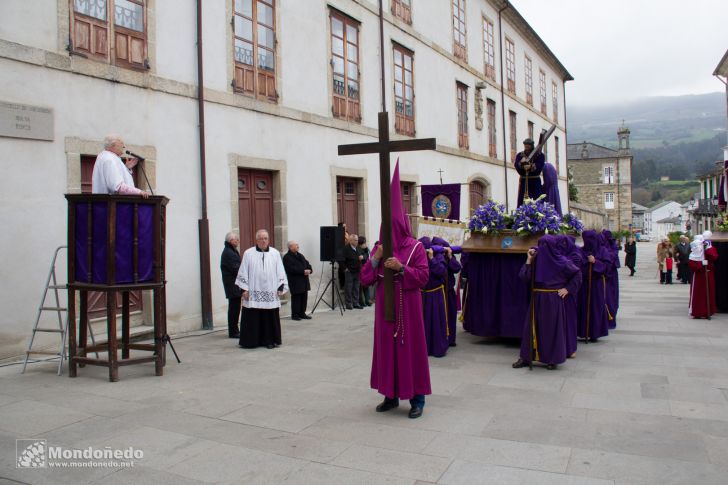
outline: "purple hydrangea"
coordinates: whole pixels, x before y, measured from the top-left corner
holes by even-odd
[[[542,233],[558,233],[561,228],[561,218],[553,205],[544,200],[545,196],[542,196],[535,200],[531,199],[526,199],[522,205],[515,210],[513,229],[520,234],[529,233],[533,234]]]
[[[472,232],[493,233],[507,229],[508,216],[504,205],[489,201],[478,207],[474,212],[470,220],[469,229]]]
[[[579,234],[583,232],[584,228],[584,224],[574,213],[568,213],[562,216],[562,232],[575,232]]]

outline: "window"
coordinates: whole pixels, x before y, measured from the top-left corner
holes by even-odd
[[[411,136],[415,135],[414,101],[413,80],[413,53],[401,46],[395,45],[393,50],[394,56],[394,89],[395,111],[395,129],[397,133]]]
[[[614,193],[612,192],[607,192],[604,194],[605,208],[606,209],[614,209]]]
[[[603,171],[603,183],[606,184],[613,184],[614,182],[614,173],[615,167],[610,165],[606,166],[604,166]]]
[[[524,65],[525,73],[525,79],[526,101],[528,105],[533,106],[533,89],[532,66],[532,60],[526,54],[525,57]]]
[[[70,51],[75,54],[104,61],[118,66],[142,69],[148,69],[146,23],[147,8],[145,0],[74,0],[70,18],[71,28]],[[110,17],[113,11],[113,22]]]
[[[487,103],[487,112],[488,132],[489,152],[489,156],[493,158],[497,158],[496,124],[496,102],[488,98]]]
[[[471,214],[481,205],[485,203],[487,198],[486,195],[486,185],[479,181],[472,181],[469,185],[470,206],[470,210]]]
[[[495,81],[495,57],[494,34],[494,27],[493,22],[483,16],[484,56],[485,76]]]
[[[466,30],[465,3],[466,0],[452,0],[453,30],[453,52],[455,56],[464,60],[467,58]]]
[[[530,121],[528,121],[528,138],[534,140],[534,123]]]
[[[557,173],[557,174],[560,173],[559,167],[560,165],[560,156],[559,137],[557,136],[554,137],[555,145],[555,165]]]
[[[468,130],[467,99],[467,86],[459,82],[456,83],[457,91],[458,128],[458,144],[461,149],[469,149]]]
[[[233,20],[234,24],[234,76],[233,85],[235,90],[263,99],[275,102],[277,98],[275,76],[276,37],[275,32],[275,7],[274,0],[235,0]]]
[[[510,145],[511,161],[515,162],[517,151],[517,114],[513,111],[509,111],[510,129]]]
[[[412,24],[411,11],[411,0],[392,0],[391,5],[391,11],[394,16],[399,18],[408,24]]]
[[[506,37],[506,61],[507,83],[507,91],[512,94],[516,94],[515,80],[516,76],[515,65],[515,47],[513,41]]]
[[[558,123],[558,88],[556,82],[552,80],[552,102],[553,118],[552,118],[555,123]]]
[[[361,122],[360,95],[359,51],[359,23],[331,9],[330,21],[331,25],[331,57],[333,92],[332,112],[335,117],[356,122]]]
[[[547,104],[546,83],[546,78],[544,70],[539,70],[540,97],[540,110],[543,115],[547,116]]]

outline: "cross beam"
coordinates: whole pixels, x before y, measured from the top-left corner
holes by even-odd
[[[372,154],[379,153],[382,235],[383,256],[382,260],[385,261],[392,256],[392,235],[390,189],[390,153],[395,152],[426,150],[435,150],[437,140],[433,138],[389,141],[389,124],[387,112],[379,112],[378,117],[378,127],[379,141],[369,143],[338,145],[338,155]],[[393,271],[385,268],[384,272],[385,298],[385,320],[394,322],[394,304]]]

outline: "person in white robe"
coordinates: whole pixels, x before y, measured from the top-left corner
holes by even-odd
[[[125,151],[124,141],[117,135],[107,135],[104,140],[104,150],[97,156],[92,173],[92,194],[106,194],[137,195],[147,198],[149,193],[135,187],[131,171],[138,162],[138,159],[132,157],[125,163],[121,158]]]
[[[239,344],[243,348],[256,348],[265,345],[269,350],[282,344],[279,312],[280,306],[280,297],[288,291],[288,282],[281,256],[278,250],[269,246],[269,233],[262,229],[256,232],[256,246],[247,249],[244,253],[235,284],[243,290],[243,313]]]

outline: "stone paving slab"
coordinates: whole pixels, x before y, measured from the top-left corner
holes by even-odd
[[[169,358],[164,377],[155,377],[152,365],[123,367],[120,382],[108,383],[108,370],[89,366],[79,369],[79,378],[56,377],[54,364],[32,364],[23,376],[18,366],[0,367],[0,482],[44,484],[92,483],[185,484],[216,483],[353,484],[728,484],[728,315],[717,315],[712,321],[688,319],[686,285],[660,286],[652,270],[655,245],[638,245],[638,274],[633,278],[621,273],[622,296],[617,329],[596,344],[580,345],[576,357],[554,371],[509,368],[519,352],[517,342],[477,338],[459,330],[458,343],[444,358],[430,360],[433,393],[420,420],[407,419],[408,403],[389,413],[373,412],[381,397],[369,388],[373,309],[349,312],[342,318],[337,312],[317,312],[309,322],[283,321],[283,346],[274,350],[241,350],[225,331],[174,339],[183,364]],[[15,466],[16,439],[46,439],[49,445],[68,447],[121,448],[132,446],[145,451],[133,468],[21,470]]]

